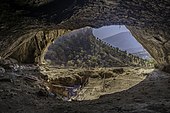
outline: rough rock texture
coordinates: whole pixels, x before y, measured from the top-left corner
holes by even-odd
[[[152,69],[145,69],[137,68],[139,69],[128,68],[132,71],[125,70],[125,73],[116,77],[115,80],[108,80],[114,82],[106,82],[105,90],[110,92],[104,92],[100,90],[89,89],[83,89],[86,91],[85,95],[80,95],[80,100],[85,99],[81,97],[84,97],[89,100],[84,101],[80,101],[64,102],[59,100],[52,95],[47,92],[42,84],[41,80],[33,82],[25,79],[23,81],[22,77],[16,77],[14,80],[15,84],[11,83],[9,77],[7,76],[8,79],[1,79],[0,84],[0,112],[3,113],[170,113],[170,74],[165,73],[157,70],[153,71]],[[90,87],[94,87],[99,88],[98,86],[102,86],[102,79],[96,78],[97,79],[89,79]],[[32,71],[33,72],[24,71],[21,76],[26,77],[31,75],[34,78],[39,78],[39,74]],[[61,71],[54,68],[51,70],[57,71]],[[4,80],[8,80],[8,82],[4,82]],[[61,87],[59,91],[63,91]],[[87,96],[91,94],[93,96]],[[52,74],[48,71],[47,73]],[[58,87],[55,91],[59,89]],[[110,94],[104,95],[106,93]],[[8,75],[11,75],[10,72]],[[65,71],[66,73],[69,71]],[[90,100],[95,99],[97,100]],[[61,74],[58,75],[61,76]]]
[[[104,25],[123,24],[129,27],[133,34],[147,49],[151,54],[161,65],[165,66],[169,65],[169,58],[168,56],[169,52],[170,42],[168,41],[170,33],[169,34],[170,26],[170,0],[156,0],[152,1],[148,0],[90,0],[64,0],[60,1],[56,0],[28,0],[24,1],[20,0],[1,0],[0,9],[1,12],[0,17],[0,57],[7,57],[11,55],[17,49],[19,45],[22,45],[24,41],[30,38],[35,36],[34,34],[38,32],[43,30],[56,29],[75,29],[87,26],[95,27],[99,27]],[[150,42],[145,43],[148,39]]]
[[[44,55],[48,48],[48,47],[54,40],[55,39],[60,36],[66,33],[67,32],[69,31],[65,30],[60,29],[60,30],[44,31],[40,31],[35,34],[34,35],[34,36],[27,41],[26,41],[22,44],[19,46],[18,45],[18,49],[16,51],[15,50],[11,56],[12,57],[16,59],[21,62],[26,63],[43,63],[44,59]]]
[[[5,69],[2,67],[0,67],[0,74],[3,73],[5,73]]]
[[[142,44],[158,63],[160,68],[165,71],[166,71],[170,72],[170,68],[168,68],[170,64],[170,44],[168,32],[166,32],[163,30],[159,30],[159,31],[152,29],[144,29],[143,27],[143,29],[135,27],[130,26],[128,27],[131,32],[138,41]]]

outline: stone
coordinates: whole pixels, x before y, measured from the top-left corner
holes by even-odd
[[[31,75],[26,75],[25,77],[24,75],[24,80],[28,81],[29,82],[36,82],[40,80],[35,76]]]
[[[5,69],[2,67],[0,67],[0,74],[5,73]]]
[[[40,89],[37,93],[37,96],[42,96],[45,97],[43,96],[48,97],[49,96],[49,92],[48,91],[44,89]]]
[[[123,74],[125,72],[123,68],[116,68],[118,69],[113,69],[112,72],[118,74]]]
[[[12,72],[8,74],[12,75],[10,76],[17,77],[22,77],[22,75]]]
[[[85,70],[87,71],[83,71],[76,73],[80,76],[83,76],[90,77],[94,72],[91,70]]]
[[[3,68],[12,70],[17,71],[19,67],[18,64],[17,60],[10,58],[6,59],[0,59],[0,66],[4,67]]]
[[[66,87],[64,86],[56,85],[50,84],[49,87],[49,91],[54,94],[59,95],[57,94],[64,96],[64,97],[68,97],[69,95]]]
[[[48,81],[49,77],[48,79],[48,75],[40,74],[40,76],[43,80]]]
[[[76,78],[72,76],[66,76],[64,77],[59,77],[54,79],[50,81],[50,83],[58,85],[69,86],[74,86],[76,83]]]
[[[81,86],[87,84],[88,82],[89,77],[84,76],[80,76],[76,74],[72,75],[67,75],[60,77],[54,78],[49,80],[49,83],[55,85],[59,85],[68,87]]]
[[[99,73],[100,77],[103,78],[109,78],[114,77],[114,76],[113,72],[109,71],[102,71],[100,72]]]

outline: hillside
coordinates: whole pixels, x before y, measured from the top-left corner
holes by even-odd
[[[46,59],[51,62],[51,64],[63,65],[64,66],[84,67],[105,67],[124,66],[128,66],[126,65],[132,66],[137,65],[137,66],[146,64],[145,63],[145,60],[143,60],[130,54],[129,56],[125,51],[121,51],[117,48],[112,47],[101,40],[94,37],[92,33],[92,29],[90,28],[82,28],[84,29],[77,30],[71,33],[59,38],[50,46],[48,51],[46,54],[45,59]]]
[[[119,33],[115,35],[102,39],[103,41],[107,42],[107,43],[112,45],[113,47],[117,47],[121,49],[121,50],[128,51],[126,52],[131,53],[141,58],[147,59],[151,57],[150,56],[149,54],[139,43],[132,35],[130,32],[121,32],[123,33]],[[138,54],[138,53],[142,53],[143,54]]]

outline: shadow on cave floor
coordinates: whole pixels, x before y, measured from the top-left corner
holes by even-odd
[[[41,97],[37,96],[37,92],[38,87],[32,85],[26,86],[27,82],[22,82],[22,85],[20,84],[7,83],[1,82],[0,89],[0,113],[169,113],[170,111],[170,75],[166,73],[162,72],[158,70],[154,70],[154,71],[147,75],[147,77],[142,81],[138,84],[134,86],[129,89],[119,92],[102,96],[99,99],[93,100],[69,102],[64,102],[51,97]]]

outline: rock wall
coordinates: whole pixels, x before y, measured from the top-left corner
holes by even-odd
[[[128,28],[134,36],[145,48],[157,62],[159,65],[159,66],[162,70],[170,72],[170,38],[169,40],[170,33],[165,30],[149,29],[139,28],[132,26],[128,26]]]
[[[25,63],[39,63],[39,64],[43,63],[44,59],[44,56],[47,50],[49,45],[58,37],[62,35],[63,35],[69,31],[65,30],[59,29],[61,30],[44,31],[40,31],[34,34],[32,38],[29,38],[31,39],[23,42],[25,43],[23,43],[19,46],[18,46],[17,50],[13,52],[10,56],[11,57],[16,59],[20,62]]]
[[[25,40],[29,40],[33,38],[37,32],[47,30],[62,29],[71,30],[81,28],[87,26],[96,27],[100,27],[106,25],[114,25],[112,24],[131,26],[130,30],[131,30],[133,35],[135,36],[157,61],[161,65],[165,66],[169,65],[169,48],[170,42],[166,39],[169,39],[170,23],[170,0],[153,0],[155,1],[147,0],[82,0],[64,0],[60,1],[56,0],[28,0],[24,1],[20,0],[1,0],[0,7],[0,56],[4,58],[10,56],[16,49],[23,44]]]

